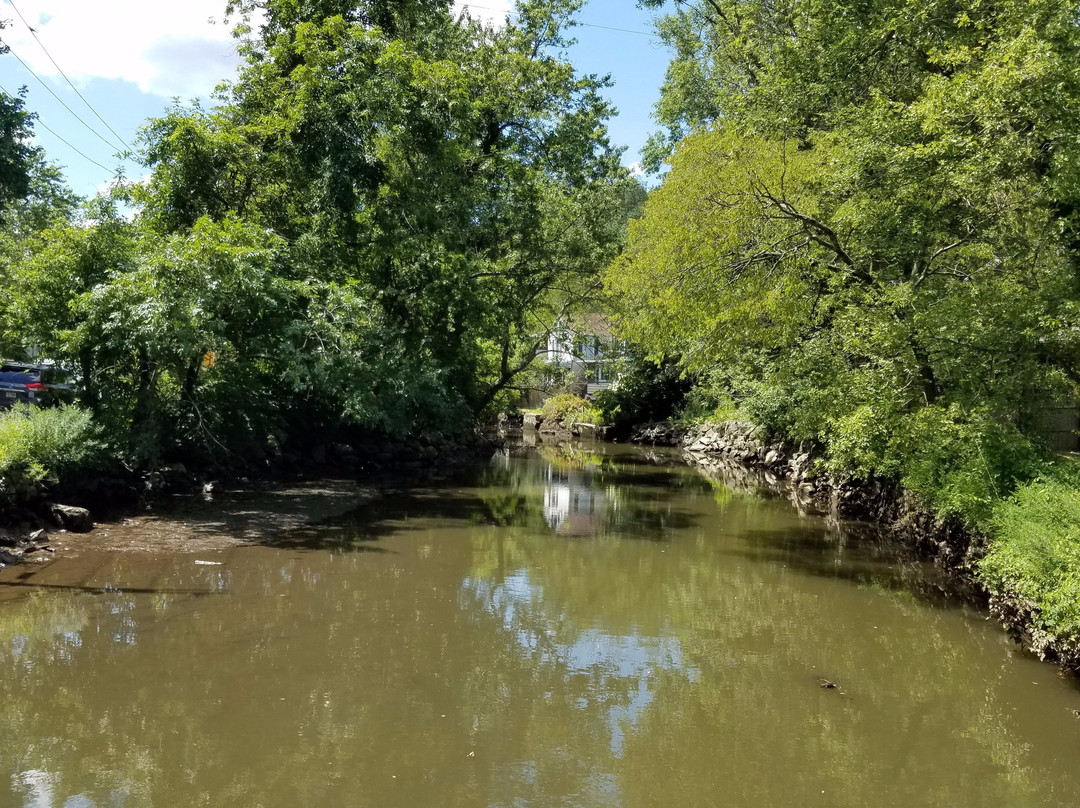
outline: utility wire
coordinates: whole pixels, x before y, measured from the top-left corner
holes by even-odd
[[[660,39],[660,37],[655,34],[648,32],[600,25],[587,23],[577,23],[579,26],[632,34],[644,36],[655,39]]]
[[[39,38],[35,29],[30,25],[12,0],[7,0],[40,47],[66,82],[88,108],[125,147],[128,151],[132,151],[131,147],[125,141],[97,111],[87,100],[64,72]]]
[[[117,149],[117,146],[102,135],[92,127],[58,96],[54,90],[30,68],[30,66],[8,45],[8,52],[17,59],[30,74],[70,113],[92,133],[112,149]]]
[[[575,21],[571,26],[586,27],[645,36],[655,39],[661,39],[657,35],[649,32],[613,27]],[[485,6],[464,1],[461,5],[467,9],[477,9],[501,13],[502,9]],[[509,11],[505,12],[508,16],[519,16],[518,12]]]
[[[88,161],[110,173],[115,177],[119,177],[120,173],[115,169],[111,169],[103,164],[92,158],[87,155],[67,140],[45,124],[37,113],[33,113],[35,124],[39,126],[47,131],[74,151]],[[0,91],[11,98],[15,98],[18,96],[13,96],[0,84]]]

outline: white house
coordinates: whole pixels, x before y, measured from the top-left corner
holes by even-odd
[[[546,354],[548,363],[569,372],[568,388],[582,395],[590,395],[609,387],[614,380],[617,362],[622,355],[622,343],[612,336],[609,320],[601,314],[575,315],[557,326],[549,336]]]

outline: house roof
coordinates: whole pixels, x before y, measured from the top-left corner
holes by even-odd
[[[612,330],[610,321],[606,315],[599,313],[573,314],[570,319],[571,328],[578,334],[604,337],[612,336]]]

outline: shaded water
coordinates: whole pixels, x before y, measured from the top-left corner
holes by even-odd
[[[376,496],[333,492],[315,500],[336,503],[286,525],[270,517],[269,495],[228,497],[109,529],[123,546],[153,545],[152,534],[176,528],[227,535],[243,519],[245,544],[195,544],[200,554],[74,550],[50,565],[0,573],[0,597],[21,596],[0,606],[0,805],[33,808],[384,806],[1074,806],[1080,803],[1080,690],[1049,667],[1022,657],[996,627],[948,596],[932,569],[905,556],[874,532],[800,516],[785,503],[736,492],[683,466],[659,464],[630,449],[573,447],[499,455],[473,482]],[[253,530],[265,505],[265,536]]]

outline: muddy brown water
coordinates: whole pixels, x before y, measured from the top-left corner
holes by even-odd
[[[165,504],[152,514],[76,539],[54,562],[0,572],[0,807],[47,808],[382,806],[1077,806],[1080,794],[1080,688],[1022,654],[998,628],[949,592],[933,570],[872,530],[799,514],[787,503],[732,489],[673,461],[629,449],[566,447],[502,453],[470,480],[382,494],[335,482]]]

